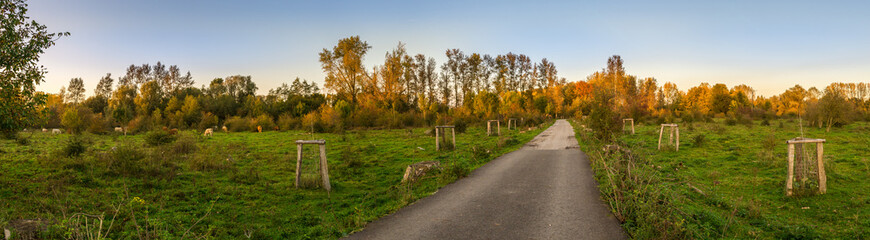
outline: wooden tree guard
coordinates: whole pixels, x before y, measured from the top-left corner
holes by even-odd
[[[497,133],[500,137],[500,121],[498,120],[489,120],[487,123],[487,135],[490,136],[492,135],[491,127],[491,123],[494,122],[498,123],[497,124]]]
[[[678,151],[679,149],[679,128],[677,124],[661,124],[660,135],[658,143],[658,147],[659,151],[661,149],[661,145],[664,127],[670,127],[670,132],[668,144],[674,145],[674,137],[676,134],[676,141],[675,150]]]
[[[508,121],[508,129],[510,130],[512,126],[514,128],[512,129],[517,129],[517,119],[515,118],[509,118]]]
[[[435,142],[436,140],[436,151],[440,150],[440,143],[439,136],[445,140],[446,142],[446,132],[444,132],[444,129],[450,128],[452,136],[452,142],[455,150],[456,143],[455,134],[455,127],[453,126],[436,126],[435,129],[436,137]]]
[[[326,140],[296,140],[297,148],[297,161],[296,165],[295,186],[298,190],[300,181],[301,173],[302,156],[303,144],[315,144],[319,145],[320,153],[321,177],[322,175],[323,186],[327,191],[331,191],[331,187],[329,179],[327,158],[326,155]]]
[[[633,118],[625,118],[627,119],[623,119],[623,131],[625,131],[626,127],[626,121],[632,122],[631,123],[631,134],[635,134],[634,122]]]
[[[786,190],[787,196],[792,196],[793,194],[794,169],[795,149],[795,144],[815,143],[817,148],[817,174],[819,182],[819,193],[822,194],[826,193],[826,174],[824,169],[823,156],[823,144],[827,141],[824,139],[817,139],[796,138],[787,141],[788,147],[788,169],[786,185]]]

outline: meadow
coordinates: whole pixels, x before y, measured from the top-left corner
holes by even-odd
[[[550,125],[552,121],[518,130],[502,130],[502,137],[486,136],[486,125],[472,125],[456,136],[457,150],[436,152],[434,138],[428,128],[373,130],[352,130],[342,133],[312,134],[301,131],[233,132],[229,133],[217,132],[210,138],[192,130],[179,132],[176,140],[154,146],[148,144],[144,134],[126,136],[121,134],[72,136],[68,134],[56,135],[40,132],[22,132],[20,141],[0,140],[0,226],[26,230],[15,233],[22,237],[57,238],[74,238],[97,234],[114,239],[174,239],[178,238],[259,239],[309,239],[338,238],[363,228],[365,224],[435,192],[441,187],[460,178],[498,156],[517,149]],[[295,188],[296,140],[326,139],[332,192],[317,187]],[[419,161],[441,161],[443,169],[431,172],[415,183],[401,183],[406,166]],[[315,176],[318,151],[314,146],[305,146],[303,176]]]
[[[640,239],[667,239],[682,238],[701,239],[722,238],[747,239],[861,239],[870,237],[870,181],[870,155],[870,122],[856,122],[840,128],[832,128],[830,132],[814,127],[803,126],[803,137],[827,139],[824,145],[824,162],[827,175],[827,194],[816,194],[816,185],[810,181],[796,182],[806,186],[790,197],[785,195],[785,183],[787,171],[787,140],[802,136],[799,119],[763,121],[712,119],[706,122],[680,123],[681,143],[678,152],[671,148],[657,150],[660,125],[652,122],[638,124],[634,135],[627,132],[618,136],[615,143],[627,151],[607,152],[604,148],[605,143],[594,138],[580,126],[585,124],[579,120],[573,121],[581,147],[590,157],[602,195],[632,237]],[[668,141],[666,130],[662,141]]]

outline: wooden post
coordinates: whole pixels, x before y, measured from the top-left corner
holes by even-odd
[[[321,172],[323,184],[323,186],[327,191],[331,191],[331,187],[329,178],[328,167],[327,159],[326,154],[326,147],[325,143],[321,144],[320,145],[320,158]]]
[[[436,139],[436,150],[437,152],[440,148],[439,133],[439,128],[437,127],[435,127],[435,132],[436,136],[435,141]]]
[[[491,121],[488,121],[487,124],[487,135],[490,136],[491,136]]]
[[[822,194],[826,193],[826,175],[824,167],[823,156],[823,142],[818,142],[817,144],[816,142],[817,148],[817,162],[818,166],[817,168],[818,172],[819,186],[819,192]]]
[[[298,190],[300,181],[301,173],[302,153],[302,145],[301,143],[297,143],[297,158],[296,167],[295,182],[295,186]]]
[[[658,142],[658,150],[662,149],[661,148],[661,141],[663,133],[664,125],[662,125],[660,129],[660,134]]]
[[[789,143],[788,146],[788,159],[787,174],[786,191],[787,196],[792,196],[793,192],[793,183],[794,167],[794,163],[795,147],[793,143]]]
[[[497,121],[497,131],[499,137],[500,135],[500,121]]]
[[[679,128],[678,126],[674,128],[676,128],[676,149],[674,150],[679,151],[680,140],[679,139],[680,135],[679,132]]]

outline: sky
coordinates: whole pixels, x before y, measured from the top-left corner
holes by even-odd
[[[604,69],[608,56],[621,55],[627,72],[640,78],[654,77],[660,85],[671,81],[684,91],[703,82],[748,85],[764,96],[777,95],[796,84],[822,89],[832,82],[870,82],[870,1],[474,1],[207,1],[30,0],[28,15],[52,32],[70,32],[42,55],[39,63],[47,69],[46,80],[37,90],[55,93],[72,78],[81,77],[90,96],[99,79],[109,73],[117,80],[131,64],[155,64],[176,65],[183,71],[190,71],[198,87],[216,78],[237,75],[250,75],[262,94],[297,77],[323,85],[324,75],[317,56],[325,48],[331,49],[342,38],[358,36],[372,47],[364,62],[367,68],[382,64],[386,53],[402,41],[410,55],[421,53],[443,64],[446,49],[458,48],[464,52],[496,55],[510,52],[527,55],[535,61],[546,58],[556,64],[559,75],[570,81],[581,81],[594,72]]]

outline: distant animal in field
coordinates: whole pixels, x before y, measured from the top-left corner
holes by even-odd
[[[176,128],[172,128],[174,129],[171,129],[167,132],[172,135],[176,135],[177,134],[179,130]]]
[[[226,126],[222,126],[221,128],[223,132],[227,133],[228,131],[227,127]]]
[[[60,129],[52,129],[52,134],[61,134],[64,132]]]
[[[212,136],[213,132],[213,129],[211,128],[209,128],[205,130],[203,136],[210,136],[208,137]]]
[[[261,133],[262,131],[262,127],[261,126],[257,126],[257,131]]]
[[[274,131],[278,131],[279,129],[279,127],[278,126],[274,126],[273,129]]]
[[[48,132],[48,129],[44,128],[40,129],[43,131],[41,132]]]

